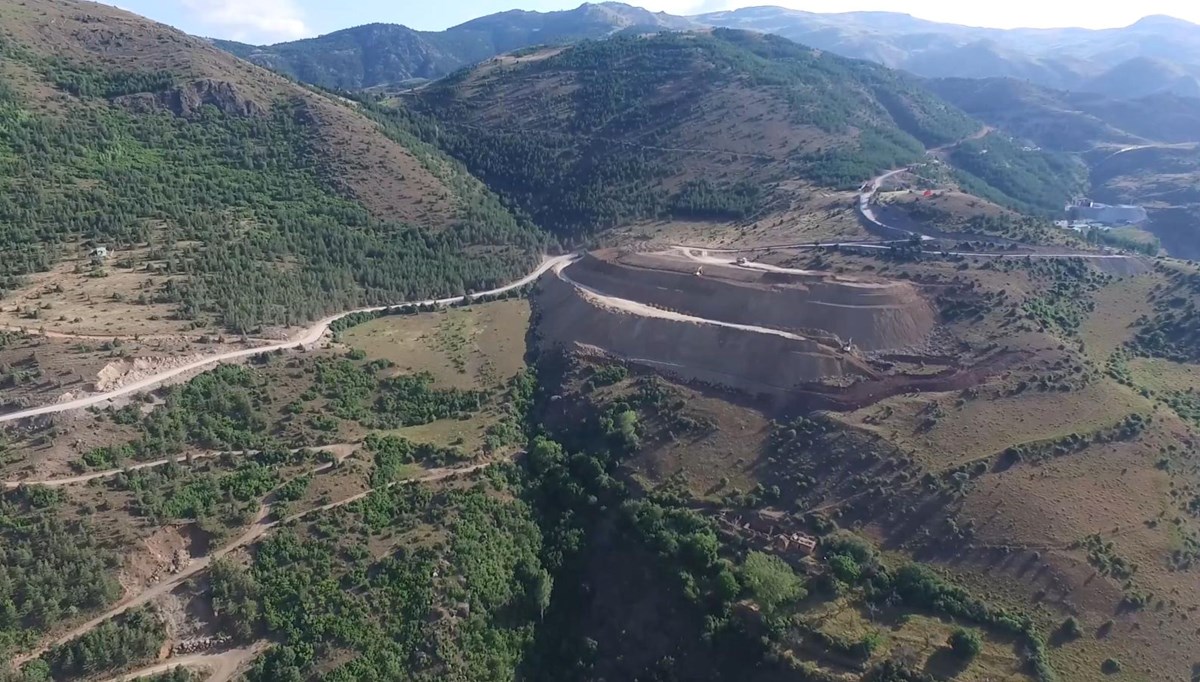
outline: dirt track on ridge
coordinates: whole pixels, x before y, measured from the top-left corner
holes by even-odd
[[[172,462],[178,463],[212,458],[224,455],[242,456],[259,454],[257,451],[212,451],[192,454],[183,458],[165,458],[133,464],[124,467],[98,471],[67,477],[44,479],[23,479],[3,482],[0,487],[6,490],[12,490],[24,485],[37,485],[51,487],[58,487],[112,477],[122,473],[164,466]],[[293,453],[308,450],[315,452],[332,452],[339,461],[343,460],[358,447],[353,444],[336,444],[327,446],[292,449]],[[325,465],[316,471],[322,471],[329,466]]]

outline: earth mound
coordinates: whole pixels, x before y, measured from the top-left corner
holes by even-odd
[[[588,254],[570,268],[570,279],[582,285],[618,297],[711,320],[779,329],[840,346],[849,345],[868,351],[906,348],[921,344],[934,329],[937,314],[912,283],[859,277],[847,278],[823,272],[771,269],[752,263],[741,265],[722,263],[693,250],[647,254],[609,250]]]
[[[755,394],[783,397],[800,386],[824,379],[842,377],[871,377],[876,374],[865,362],[840,347],[788,332],[704,320],[694,316],[655,309],[633,301],[606,297],[566,279],[549,274],[543,279],[534,303],[541,313],[538,328],[539,342],[544,346],[599,348],[606,353],[691,381],[724,386]]]

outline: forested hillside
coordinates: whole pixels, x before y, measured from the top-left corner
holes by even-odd
[[[872,64],[835,57],[775,37],[728,30],[632,36],[498,58],[402,97],[391,114],[461,159],[473,173],[558,235],[577,235],[642,219],[668,217],[740,220],[760,214],[779,198],[774,183],[799,178],[817,187],[853,188],[876,172],[917,160],[927,147],[945,144],[976,132],[978,124],[923,89],[914,79]]]
[[[206,42],[110,8],[88,3],[35,0],[0,7],[4,29],[0,93],[0,184],[6,197],[0,212],[0,305],[22,304],[38,293],[29,286],[55,286],[52,273],[79,275],[81,296],[111,297],[110,274],[138,280],[138,302],[170,305],[175,317],[246,332],[265,324],[292,324],[347,307],[455,292],[502,282],[525,270],[543,244],[534,227],[518,220],[468,174],[394,125],[386,131],[349,105],[309,91],[215,49]],[[100,244],[113,255],[105,262],[87,261],[87,253]]]
[[[1052,216],[1061,212],[1066,203],[1082,192],[1086,186],[1086,168],[1079,160],[1065,154],[1045,151],[1022,145],[1001,134],[994,133],[978,140],[970,140],[954,147],[949,157],[956,170],[955,176],[963,188],[970,193],[1028,214]]]
[[[1104,145],[1126,146],[1157,142],[1183,142],[1200,140],[1200,100],[1169,94],[1156,94],[1134,99],[1124,99],[1100,94],[1058,91],[1014,79],[996,78],[981,79],[947,78],[928,81],[930,89],[977,118],[1047,149],[1082,153]]]

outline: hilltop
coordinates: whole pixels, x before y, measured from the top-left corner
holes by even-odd
[[[511,51],[536,45],[564,44],[580,40],[601,38],[620,32],[689,29],[697,26],[687,19],[649,11],[619,3],[585,4],[576,9],[557,12],[509,11],[482,17],[440,32],[417,31],[396,24],[373,24],[340,30],[320,37],[266,46],[254,46],[228,41],[215,41],[216,45],[252,62],[324,88],[350,90],[399,84],[407,81],[437,79],[459,68]]]
[[[570,236],[647,220],[755,221],[781,213],[799,213],[803,204],[838,208],[807,188],[853,189],[878,172],[920,159],[929,147],[947,144],[975,133],[980,125],[903,74],[863,62],[843,59],[774,37],[738,31],[719,31],[619,37],[498,58],[392,100],[399,115],[419,118],[425,135],[464,162],[480,178],[554,232]]]
[[[69,328],[72,332],[161,334],[195,328],[250,332],[267,325],[285,326],[372,301],[391,302],[503,281],[526,268],[541,241],[535,230],[511,216],[480,184],[437,151],[371,119],[352,103],[324,96],[214,48],[210,43],[110,7],[90,3],[33,1],[3,6],[3,143],[5,203],[0,216],[0,323],[22,327]],[[100,245],[108,255],[88,257]]]

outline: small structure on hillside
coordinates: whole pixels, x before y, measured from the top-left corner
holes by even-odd
[[[1087,199],[1079,199],[1067,207],[1068,218],[1073,221],[1091,222],[1106,226],[1127,225],[1136,225],[1148,221],[1148,215],[1144,207],[1133,205],[1110,205],[1092,201]]]
[[[772,543],[782,551],[798,551],[805,555],[812,554],[816,549],[818,542],[816,538],[803,533],[795,532],[777,535],[774,539]]]

